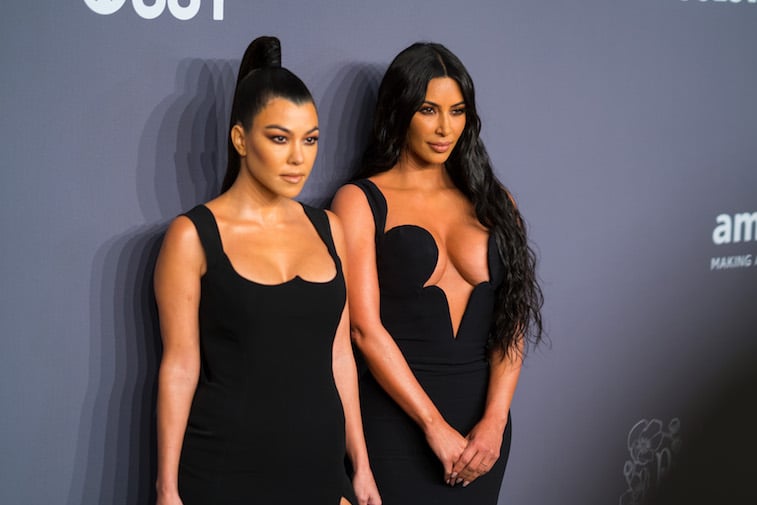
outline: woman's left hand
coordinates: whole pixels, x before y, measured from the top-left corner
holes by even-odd
[[[353,477],[353,488],[358,501],[358,505],[381,505],[382,502],[371,470],[357,471]]]
[[[453,465],[452,478],[454,484],[462,483],[464,487],[490,470],[499,459],[504,429],[493,423],[481,420],[470,432],[466,437],[468,443],[464,451]]]

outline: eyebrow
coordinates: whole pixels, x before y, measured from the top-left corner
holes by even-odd
[[[265,125],[264,129],[268,130],[269,129],[274,129],[283,131],[290,134],[293,132],[291,130],[285,127],[275,124]],[[310,134],[319,131],[319,127],[318,126],[314,126],[314,127],[307,131],[306,134]]]
[[[424,100],[424,102],[423,103],[432,105],[433,106],[441,108],[442,107],[438,104],[434,102],[428,100]],[[461,101],[450,106],[452,107],[456,107],[461,105],[465,105],[465,100]]]

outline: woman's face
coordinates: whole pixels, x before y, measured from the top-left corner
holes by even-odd
[[[423,165],[443,164],[449,157],[466,125],[465,104],[460,88],[456,81],[448,77],[438,77],[430,80],[427,86],[425,99],[419,110],[414,113],[409,126],[404,152],[413,162]]]
[[[254,117],[248,131],[240,125],[235,125],[231,132],[232,141],[241,158],[240,177],[249,177],[254,184],[266,192],[276,196],[292,198],[298,195],[311,171],[316,157],[319,132],[317,113],[313,103],[298,104],[283,98],[273,98]]]

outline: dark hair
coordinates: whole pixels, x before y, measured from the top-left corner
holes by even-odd
[[[543,297],[535,273],[536,257],[527,240],[525,224],[507,189],[494,175],[490,160],[480,136],[481,122],[476,110],[474,85],[469,74],[460,60],[444,46],[436,43],[420,42],[412,45],[398,54],[386,71],[379,88],[371,138],[358,178],[364,178],[388,170],[397,164],[404,148],[411,119],[424,102],[429,81],[434,78],[449,77],[455,80],[459,86],[465,101],[466,123],[463,131],[445,166],[454,184],[473,204],[477,218],[494,235],[499,255],[505,266],[505,280],[496,295],[495,315],[490,333],[489,350],[499,349],[508,354],[520,352],[519,339],[523,338],[526,344],[536,344],[542,339],[543,329],[541,311]]]
[[[313,98],[304,83],[292,72],[281,66],[281,49],[278,37],[262,36],[252,41],[247,48],[241,62],[231,110],[229,133],[227,141],[228,147],[227,169],[222,186],[221,192],[227,191],[235,181],[239,173],[241,158],[231,142],[230,133],[234,125],[240,125],[245,129],[249,128],[255,115],[273,98],[284,98],[297,104],[314,103]]]

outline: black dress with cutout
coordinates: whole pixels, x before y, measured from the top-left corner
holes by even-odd
[[[489,280],[474,286],[456,336],[453,331],[447,298],[443,290],[436,286],[424,286],[435,269],[439,252],[433,236],[424,228],[414,225],[401,225],[385,231],[387,203],[379,188],[368,179],[353,182],[366,194],[376,225],[376,257],[380,296],[380,314],[383,325],[394,339],[418,381],[448,423],[465,436],[481,418],[485,407],[489,376],[486,347],[493,316],[496,289],[503,282],[504,268],[498,256],[493,238],[489,236],[488,247]],[[511,425],[508,418],[499,460],[490,471],[466,487],[446,485],[443,480],[443,467],[429,446],[421,429],[385,392],[369,372],[360,377],[361,406],[370,461],[384,505],[427,504],[471,505],[496,504],[510,449]]]

